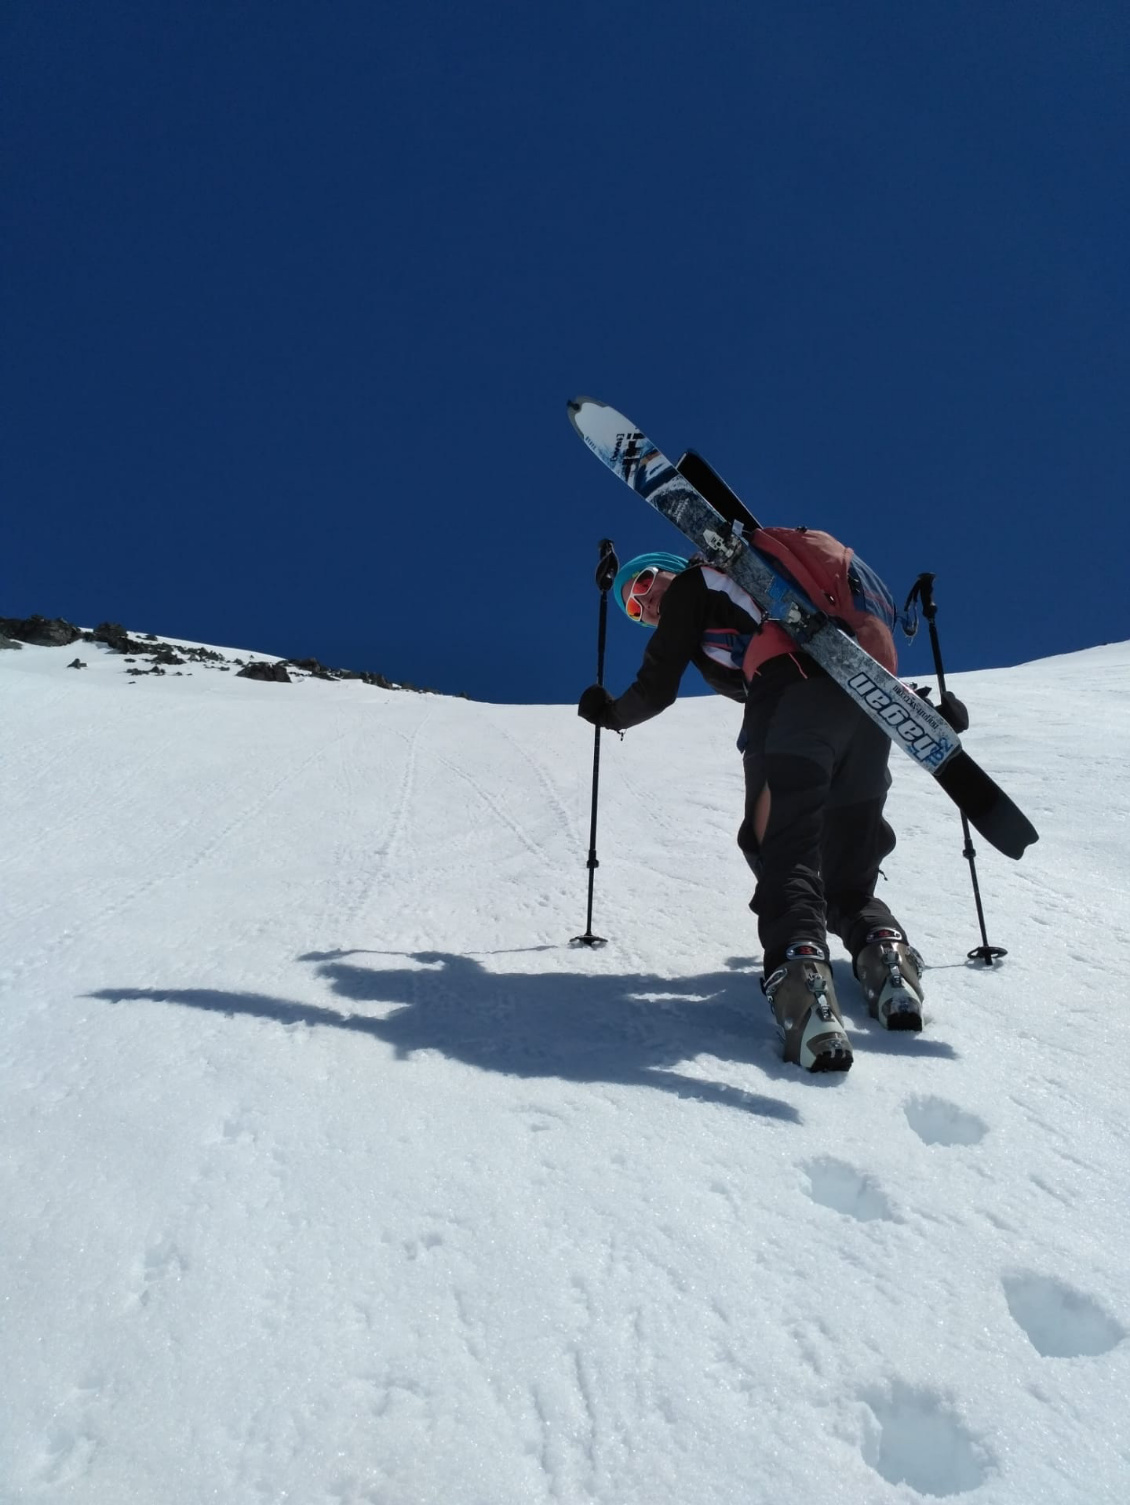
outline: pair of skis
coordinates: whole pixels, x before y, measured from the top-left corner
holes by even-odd
[[[680,530],[716,566],[726,571],[760,606],[768,619],[780,624],[886,734],[937,781],[971,823],[997,850],[1015,859],[1039,836],[1023,812],[963,748],[957,734],[933,707],[868,655],[858,642],[817,609],[807,597],[750,546],[745,535],[758,525],[735,495],[701,458],[689,452],[676,467],[636,426],[610,406],[582,396],[568,403],[570,421],[587,446],[609,469]]]

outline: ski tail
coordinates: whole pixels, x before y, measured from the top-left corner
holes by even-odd
[[[934,775],[936,780],[979,832],[998,850],[1013,859],[1019,859],[1027,847],[1038,839],[1038,834],[1031,822],[1011,799],[963,748],[950,756]]]
[[[693,450],[687,450],[676,464],[676,469],[726,521],[738,523],[747,534],[753,534],[761,525],[741,500],[703,457]]]

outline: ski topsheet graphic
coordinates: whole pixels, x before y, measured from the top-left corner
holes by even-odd
[[[716,566],[726,571],[757,601],[769,619],[780,624],[898,746],[936,779],[979,832],[1004,854],[1017,859],[1038,834],[1025,815],[963,748],[959,736],[934,708],[872,658],[858,642],[814,607],[807,597],[743,540],[740,525],[728,523],[646,435],[615,409],[594,399],[581,397],[568,403],[570,421],[587,446],[608,468],[679,529]]]

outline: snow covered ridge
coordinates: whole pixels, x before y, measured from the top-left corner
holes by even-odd
[[[83,643],[87,671],[67,670],[78,645],[0,653],[0,1496],[3,1505],[992,1505],[1125,1505],[1130,1498],[1130,1142],[1124,1039],[1130,923],[1130,643],[951,679],[972,716],[968,745],[1039,825],[1041,840],[1016,863],[977,843],[989,938],[1010,954],[992,969],[965,962],[978,937],[960,824],[946,796],[904,758],[893,758],[890,818],[898,834],[884,889],[927,961],[925,1030],[902,1039],[874,1028],[842,952],[833,963],[856,1062],[844,1081],[816,1081],[784,1063],[763,996],[748,874],[734,839],[743,804],[736,706],[718,697],[683,699],[653,722],[602,744],[594,954],[569,948],[585,916],[593,733],[570,706],[501,706],[310,679],[298,691],[238,679],[193,661],[148,680],[124,677],[122,654]]]
[[[23,619],[0,617],[0,650],[20,647],[22,643],[60,648],[79,642],[102,645],[105,649],[122,656],[131,667],[124,672],[135,677],[146,675],[164,676],[170,670],[179,675],[185,672],[182,666],[191,663],[229,673],[235,665],[238,677],[284,683],[311,677],[328,681],[351,680],[383,688],[429,693],[437,693],[402,681],[392,681],[378,673],[329,668],[314,658],[282,659],[260,655],[252,658],[237,657],[232,650],[221,650],[183,640],[160,638],[151,633],[134,638],[118,623],[104,623],[91,630],[80,629],[64,619],[35,616]],[[88,665],[77,657],[68,667],[80,670]]]

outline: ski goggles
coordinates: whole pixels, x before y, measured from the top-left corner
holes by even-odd
[[[627,615],[632,621],[641,621],[643,616],[642,602],[653,586],[659,572],[654,568],[648,568],[641,571],[635,578],[629,588],[624,604]]]

